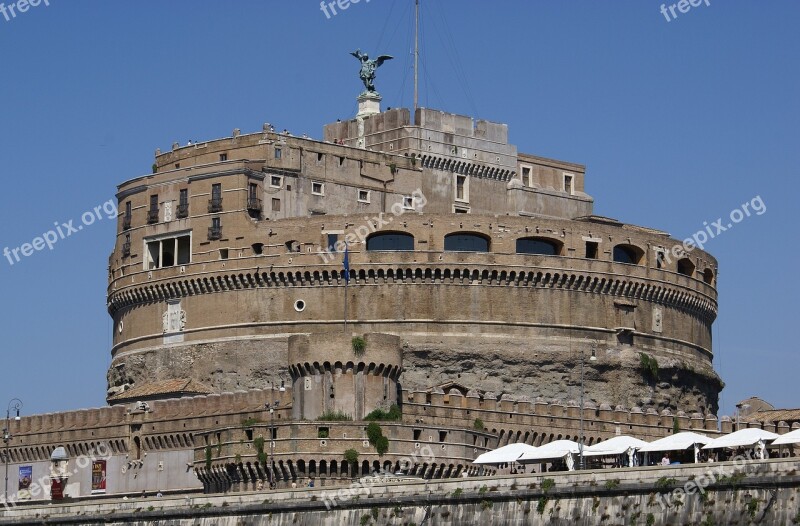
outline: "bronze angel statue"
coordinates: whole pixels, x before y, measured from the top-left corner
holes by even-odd
[[[361,61],[360,78],[364,84],[366,92],[372,93],[376,92],[374,82],[376,69],[382,65],[384,61],[392,59],[394,57],[387,55],[382,55],[375,59],[370,61],[368,54],[362,53],[359,49],[350,54]]]

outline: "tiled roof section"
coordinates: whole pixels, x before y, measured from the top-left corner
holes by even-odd
[[[774,410],[766,410],[755,412],[747,417],[762,422],[776,422],[785,421],[787,422],[800,421],[800,409],[776,409]]]
[[[194,395],[211,394],[213,390],[197,381],[193,379],[184,379],[173,379],[150,383],[137,387],[132,388],[123,392],[114,395],[107,400],[111,401],[130,400],[149,398],[156,396],[167,395]]]

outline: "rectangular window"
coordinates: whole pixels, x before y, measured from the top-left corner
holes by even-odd
[[[339,234],[328,234],[327,237],[328,247],[327,247],[331,252],[335,252],[337,251],[336,246],[338,242],[339,238]]]
[[[468,202],[469,199],[468,194],[468,183],[467,176],[463,175],[457,175],[455,181],[456,186],[455,197],[456,201],[461,201]]]
[[[218,217],[212,217],[211,227],[209,227],[208,236],[208,240],[218,240],[222,238],[221,227],[221,219]]]
[[[182,205],[188,205],[188,189],[181,189],[179,192],[179,204]]]
[[[318,182],[312,182],[312,194],[317,195],[324,195],[324,183]]]
[[[531,167],[526,166],[521,167],[522,185],[525,187],[531,187]]]
[[[665,267],[665,256],[664,252],[660,251],[656,251],[656,267],[657,269],[661,269]]]
[[[228,160],[228,156],[227,153],[221,153],[220,155],[219,153],[219,158],[220,162],[223,162]]]
[[[278,160],[282,159],[282,149],[277,147],[274,150],[274,157],[277,161]]]
[[[150,240],[145,239],[145,266],[146,270],[151,270],[181,265],[189,264],[191,260],[191,238],[189,234]]]
[[[159,214],[158,205],[158,195],[150,195],[150,207],[148,213],[148,224],[157,223]]]
[[[366,190],[358,190],[358,201],[364,203],[369,203],[370,201],[370,191]]]
[[[248,195],[249,199],[254,199],[258,197],[258,188],[257,184],[253,183],[250,183],[248,187]]]
[[[281,209],[281,203],[280,199],[276,198],[272,198],[272,211],[275,212],[279,212]]]
[[[214,213],[222,211],[222,189],[220,183],[216,183],[212,185],[211,199],[209,201],[209,207],[208,209],[209,213]]]
[[[586,241],[586,253],[585,257],[588,259],[597,259],[598,253],[598,242]]]
[[[282,184],[282,178],[283,177],[274,175],[270,177],[270,186],[274,188],[281,188]]]
[[[573,192],[573,177],[574,176],[565,174],[564,177],[564,191],[572,196]]]
[[[405,209],[412,210],[414,210],[414,200],[413,196],[403,196],[403,201],[402,201],[404,210]]]
[[[188,215],[188,189],[179,189],[179,202],[177,212],[177,218],[186,218]]]
[[[123,219],[123,229],[128,229],[131,227],[132,217],[132,205],[130,201],[125,202],[125,211]]]

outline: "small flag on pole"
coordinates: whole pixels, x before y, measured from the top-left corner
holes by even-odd
[[[349,258],[348,247],[345,242],[345,247],[343,263],[344,275],[345,283],[348,284],[350,278],[349,274],[350,270]]]

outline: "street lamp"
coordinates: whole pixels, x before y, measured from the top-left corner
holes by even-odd
[[[280,401],[274,400],[274,381],[271,384],[271,401],[269,404],[265,404],[270,414],[270,455],[268,471],[269,480],[271,489],[275,489],[276,485],[273,474],[274,460],[274,441],[275,437],[274,416],[274,411],[279,405]],[[285,385],[283,380],[281,380],[281,384],[278,391],[282,393],[286,390]]]
[[[5,445],[5,479],[4,502],[8,503],[8,473],[10,457],[9,448],[10,441],[13,437],[10,432],[10,416],[13,409],[16,413],[14,420],[19,422],[20,418],[20,409],[23,405],[21,400],[14,398],[8,403],[5,428],[3,430],[3,441]]]
[[[583,351],[581,351],[581,383],[580,406],[580,426],[579,449],[579,470],[585,469],[585,465],[583,453],[584,435],[584,398],[585,394],[584,377],[584,370],[585,356]],[[591,350],[591,354],[589,361],[593,362],[597,361],[595,346],[593,345]]]

